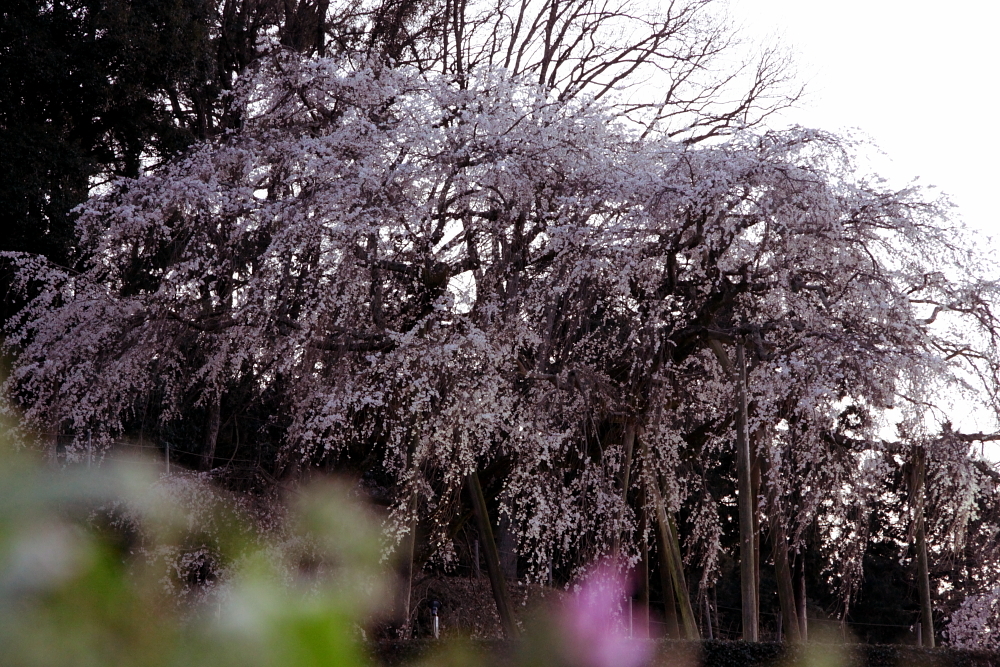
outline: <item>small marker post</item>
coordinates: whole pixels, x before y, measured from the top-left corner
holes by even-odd
[[[441,605],[441,604],[437,599],[430,602],[431,614],[432,612],[433,630],[434,638],[438,640],[440,631],[439,624],[439,618],[438,611]]]

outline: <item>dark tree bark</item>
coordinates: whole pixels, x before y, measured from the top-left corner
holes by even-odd
[[[214,399],[209,405],[206,423],[205,436],[202,457],[200,464],[201,470],[205,471],[209,470],[213,467],[217,443],[221,422],[221,396]]]
[[[772,517],[771,530],[772,552],[775,564],[775,572],[777,581],[783,633],[790,642],[799,643],[803,640],[796,605],[788,553],[787,536],[779,518]]]

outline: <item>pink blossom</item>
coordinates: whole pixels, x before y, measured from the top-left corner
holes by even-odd
[[[561,611],[559,624],[564,650],[570,664],[585,667],[636,667],[646,663],[650,657],[650,644],[629,638],[622,623],[621,610],[628,603],[626,579],[610,565],[605,564],[600,566],[589,575],[575,595],[568,599]]]

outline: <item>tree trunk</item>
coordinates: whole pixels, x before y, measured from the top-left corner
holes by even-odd
[[[930,590],[928,557],[925,530],[924,502],[925,466],[926,451],[921,447],[914,445],[913,452],[913,480],[912,484],[915,537],[915,546],[918,566],[917,583],[919,597],[922,640],[922,646],[931,648],[935,647],[933,623],[933,614]]]
[[[214,462],[217,441],[221,423],[221,395],[214,398],[209,405],[206,426],[204,443],[202,457],[200,464],[200,469],[204,471],[211,470]]]
[[[806,594],[806,579],[804,553],[799,555],[799,570],[797,598],[798,613],[801,639],[804,643],[808,641],[807,599]]]
[[[787,640],[794,643],[801,643],[802,637],[797,610],[789,560],[787,540],[784,528],[779,518],[772,516],[771,525],[772,549],[775,565],[775,569],[781,613],[782,627]]]
[[[636,431],[634,420],[629,419],[626,424],[623,435],[623,462],[619,477],[622,497],[616,524],[612,553],[615,558],[620,558],[620,541],[623,530],[624,512],[627,505],[627,500]]]
[[[410,525],[410,531],[406,553],[407,560],[405,569],[406,581],[405,595],[403,601],[402,610],[404,622],[402,629],[402,639],[412,639],[411,608],[412,589],[413,579],[413,565],[415,554],[416,532],[416,496],[412,495],[410,503],[411,518]]]
[[[466,477],[467,487],[471,498],[479,532],[480,539],[485,553],[488,573],[497,609],[505,635],[512,639],[518,637],[518,631],[514,620],[513,607],[501,568],[499,556],[488,513],[485,499],[477,471]]]
[[[664,619],[667,638],[672,639],[681,639],[682,636],[679,625],[677,611],[677,606],[675,602],[674,587],[670,569],[667,564],[667,557],[663,556],[662,539],[658,551],[661,555],[660,564],[660,573],[661,587],[664,606]]]
[[[760,578],[761,556],[761,537],[760,514],[757,507],[757,501],[760,497],[761,479],[760,459],[758,455],[759,437],[754,437],[751,441],[751,446],[749,450],[751,465],[751,497],[753,504],[752,516],[753,520],[753,553],[754,571],[753,588],[756,592],[754,613],[759,625],[760,613]]]
[[[751,467],[747,418],[748,407],[747,403],[746,370],[745,356],[743,342],[739,340],[736,345],[738,380],[737,451],[738,494],[740,537],[741,599],[743,630],[743,640],[754,642],[758,641],[758,630],[754,514],[754,499],[752,495]]]
[[[643,509],[640,521],[640,535],[642,540],[641,551],[641,558],[638,571],[640,604],[639,608],[638,625],[639,629],[638,636],[643,639],[650,639],[649,616],[649,604],[650,600],[649,591],[649,546],[645,539],[646,517],[645,511]]]
[[[676,529],[671,518],[667,516],[658,484],[646,465],[647,472],[646,487],[652,494],[656,511],[660,538],[661,569],[665,567],[669,573],[669,584],[673,590],[685,638],[691,640],[696,640],[700,638],[683,571],[683,564]],[[667,591],[664,591],[664,600],[668,599]],[[649,461],[647,450],[645,458]]]
[[[505,515],[501,515],[498,519],[497,532],[496,539],[501,569],[505,580],[510,581],[516,581],[518,577],[517,548],[514,534],[512,530],[510,518]]]
[[[770,539],[781,613],[779,617],[779,637],[783,633],[788,642],[797,643],[802,642],[790,562],[788,551],[788,542],[783,520],[780,499],[775,493],[771,493],[768,508],[768,523],[770,530]],[[759,474],[770,479],[771,472],[767,456],[757,455]],[[766,441],[761,430],[757,439],[758,445]]]

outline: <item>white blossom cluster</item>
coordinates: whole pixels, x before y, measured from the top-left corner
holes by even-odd
[[[1000,638],[997,633],[1000,626],[1000,586],[986,593],[969,596],[962,604],[960,608],[950,616],[948,628],[948,638],[951,645],[963,648],[980,648],[995,649],[1000,647]]]

